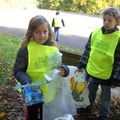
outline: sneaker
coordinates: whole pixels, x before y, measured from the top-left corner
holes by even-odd
[[[108,117],[106,116],[100,116],[96,119],[99,120],[107,120]]]
[[[91,113],[91,109],[88,107],[84,108],[78,108],[77,111],[78,114],[85,113]]]

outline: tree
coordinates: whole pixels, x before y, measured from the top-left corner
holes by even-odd
[[[120,8],[120,0],[37,0],[39,4],[38,7],[44,9],[58,10],[69,11],[79,12],[86,13],[98,14],[101,10],[106,8],[107,7],[112,6]]]

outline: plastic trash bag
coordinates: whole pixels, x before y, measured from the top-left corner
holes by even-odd
[[[84,69],[82,72],[75,72],[77,69],[77,67],[73,66],[68,66],[70,70],[70,76],[69,76],[65,79],[69,79],[67,80],[71,82],[70,83],[73,99],[75,100],[76,107],[79,108],[86,108],[90,103],[88,96],[89,94],[88,85],[86,79],[86,73]]]
[[[50,69],[54,69],[58,68],[59,65],[60,67],[62,60],[62,53],[60,52],[58,52],[54,53],[47,58],[49,59],[47,65],[49,70],[49,68],[50,66]]]
[[[114,87],[116,88],[112,88],[111,91],[111,97],[115,98],[120,97],[120,92],[119,94],[120,90],[120,87]]]
[[[53,119],[66,115],[64,114],[68,114],[75,115],[76,114],[76,110],[75,103],[72,96],[71,91],[69,84],[69,80],[68,82],[64,77],[62,77],[57,74],[55,74],[52,81],[49,83],[48,87],[48,91],[46,97],[49,96],[53,96],[49,98],[44,105],[43,110],[43,116],[44,120],[55,120]]]
[[[56,91],[59,85],[59,78],[58,80],[59,77],[58,72],[59,74],[59,70],[55,69],[52,70],[47,74],[44,75],[47,80],[52,80],[48,83],[48,87],[47,92],[45,97],[44,95],[45,103],[46,103],[50,102],[54,99],[56,95]]]
[[[67,114],[62,117],[59,117],[54,120],[74,120],[74,119],[71,114]]]
[[[76,108],[86,108],[89,104],[90,106],[89,96],[88,98],[89,92],[89,91],[87,87],[86,87],[79,97],[80,101],[76,101],[75,105],[76,103]]]

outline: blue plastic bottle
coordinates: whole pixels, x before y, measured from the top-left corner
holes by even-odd
[[[32,87],[32,88],[28,86],[26,87],[25,87],[23,91],[25,98],[25,104],[29,106],[30,105],[41,103],[45,102],[44,101],[42,93],[39,87]]]
[[[43,95],[40,89],[40,87],[35,87],[35,91],[36,95],[35,96],[34,103],[43,103],[44,101]]]
[[[31,96],[32,92],[32,91],[30,87],[25,87],[23,91],[25,98],[25,104],[28,105],[32,105],[33,104],[32,99],[32,94]]]

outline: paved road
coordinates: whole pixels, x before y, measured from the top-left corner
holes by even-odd
[[[101,26],[101,20],[98,16],[94,16],[84,15],[72,13],[65,12],[61,12],[61,14],[63,17],[66,26],[63,28],[61,28],[61,39],[58,43],[58,44],[68,46],[73,48],[77,48],[83,50],[87,40],[90,33],[99,26]],[[11,34],[21,37],[23,37],[27,28],[29,20],[34,16],[40,14],[46,17],[51,25],[52,21],[52,19],[55,14],[56,11],[43,10],[33,9],[14,9],[10,10],[0,9],[0,32],[10,33]]]

